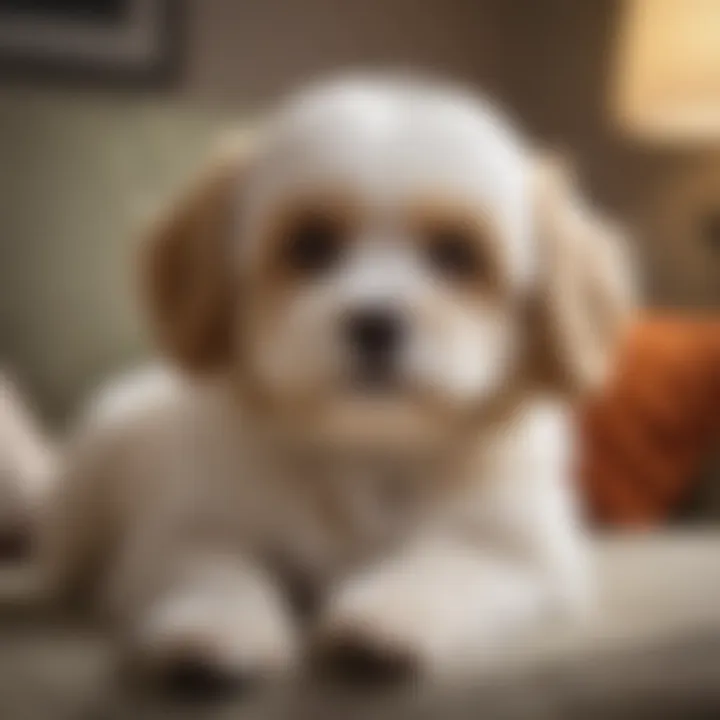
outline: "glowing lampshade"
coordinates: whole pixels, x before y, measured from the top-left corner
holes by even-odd
[[[625,0],[618,39],[618,52],[613,99],[615,116],[625,131],[633,135],[659,140],[720,140],[720,0]]]

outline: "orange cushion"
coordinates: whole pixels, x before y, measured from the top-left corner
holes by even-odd
[[[615,525],[654,525],[667,518],[687,497],[698,469],[720,429],[720,318],[694,319],[667,317],[646,317],[633,328],[621,353],[615,374],[606,388],[582,409],[581,460],[580,475],[591,515],[602,522]]]

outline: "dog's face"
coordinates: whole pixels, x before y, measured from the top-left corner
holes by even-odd
[[[343,88],[312,98],[285,116],[246,178],[240,224],[240,264],[248,294],[243,329],[249,366],[258,384],[281,405],[298,404],[335,422],[361,412],[366,431],[385,425],[382,419],[404,415],[437,417],[438,410],[477,403],[496,391],[514,369],[518,326],[514,308],[525,289],[533,263],[533,245],[528,240],[528,187],[523,159],[508,133],[486,114],[448,99],[361,88]]]
[[[187,361],[222,355],[277,417],[315,434],[378,442],[401,435],[417,438],[447,428],[450,420],[499,397],[526,372],[535,328],[528,328],[528,307],[537,298],[545,256],[537,225],[536,170],[529,151],[511,129],[485,105],[454,92],[407,86],[351,83],[306,94],[282,111],[244,161],[235,156],[176,212],[156,237],[152,277],[154,303],[171,345]]]

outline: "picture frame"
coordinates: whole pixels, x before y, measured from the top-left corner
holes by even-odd
[[[183,2],[179,0],[0,0],[0,73],[18,75],[48,75],[80,79],[154,84],[168,82],[178,73]]]

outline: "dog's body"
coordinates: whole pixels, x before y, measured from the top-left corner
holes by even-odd
[[[552,608],[576,606],[587,594],[588,569],[572,497],[572,427],[568,398],[599,380],[625,318],[626,295],[613,232],[596,221],[563,178],[544,177],[542,199],[535,156],[490,108],[457,92],[420,85],[357,81],[314,91],[290,103],[252,150],[233,152],[157,227],[145,259],[148,300],[163,347],[187,373],[159,370],[115,386],[91,411],[69,455],[47,525],[47,562],[59,587],[95,570],[130,645],[150,667],[162,671],[190,655],[222,673],[251,673],[286,666],[295,656],[306,631],[325,652],[345,651],[437,668],[470,650],[491,648],[495,638]],[[290,608],[288,587],[307,586],[318,599],[309,626],[296,622]]]
[[[88,433],[74,450],[72,482],[84,487],[80,499],[62,494],[57,501],[79,502],[84,517],[64,529],[53,545],[53,568],[68,574],[84,569],[91,553],[101,575],[105,607],[133,632],[163,633],[174,648],[177,640],[163,623],[183,622],[157,607],[157,602],[183,603],[183,590],[189,594],[187,635],[195,635],[194,625],[219,623],[205,643],[232,641],[226,634],[240,623],[237,652],[255,662],[243,632],[268,633],[263,651],[280,653],[276,661],[289,660],[294,648],[291,628],[274,627],[281,617],[263,619],[267,606],[245,611],[242,597],[214,585],[213,572],[223,586],[249,562],[270,573],[267,591],[283,594],[297,583],[320,597],[321,605],[336,606],[338,630],[378,632],[391,651],[418,653],[423,661],[448,661],[467,642],[477,644],[472,627],[482,625],[481,641],[489,641],[505,622],[520,624],[535,618],[540,610],[573,608],[586,599],[589,572],[569,486],[572,425],[564,407],[541,401],[517,408],[514,415],[454,447],[452,452],[395,458],[315,457],[281,447],[274,436],[240,412],[228,388],[212,383],[195,386],[160,370],[124,381],[106,392],[88,418]],[[158,628],[147,627],[148,613],[157,613]],[[180,576],[189,587],[174,587]],[[186,637],[192,648],[198,638]]]

